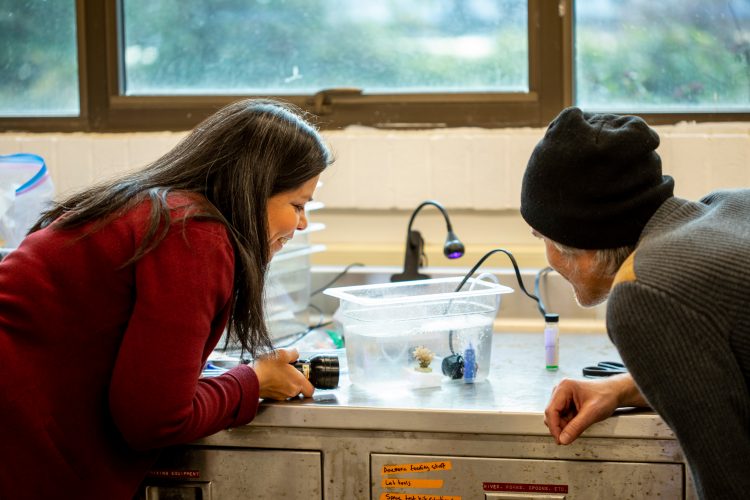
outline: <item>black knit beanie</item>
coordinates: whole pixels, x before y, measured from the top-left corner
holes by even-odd
[[[659,144],[659,136],[640,117],[585,113],[574,107],[564,110],[551,122],[543,138],[536,146],[529,160],[523,179],[521,197],[521,214],[531,227],[552,240],[567,246],[582,249],[599,249],[614,248],[636,244],[645,225],[662,203],[673,194],[674,182],[671,177],[662,175],[661,160],[655,150]]]

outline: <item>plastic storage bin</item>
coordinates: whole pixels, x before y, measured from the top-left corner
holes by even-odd
[[[308,248],[313,246],[310,240],[310,234],[325,230],[325,224],[316,222],[310,222],[308,226],[305,230],[295,231],[294,236],[275,256],[273,260],[277,260],[282,256],[288,253]]]
[[[493,323],[499,307],[501,295],[514,291],[510,288],[491,282],[469,279],[460,292],[453,292],[463,278],[458,277],[335,288],[330,288],[323,292],[340,300],[340,306],[337,315],[343,326],[350,379],[355,384],[366,386],[428,387],[449,383],[471,383],[485,380],[490,368]]]
[[[310,222],[305,230],[295,231],[294,237],[271,259],[268,268],[264,293],[264,302],[267,327],[271,341],[278,347],[290,344],[310,327],[311,269],[311,255],[325,250],[325,245],[313,245],[310,240],[310,234],[326,229],[323,223]],[[225,330],[209,360],[220,360],[224,363],[229,359],[238,362],[241,348],[234,341],[227,345]],[[305,209],[309,220],[311,212],[322,209],[325,205],[319,201],[313,201],[306,204]],[[313,322],[319,322],[317,314],[312,317]]]
[[[311,287],[311,278],[310,274],[311,266],[310,255],[326,250],[324,245],[312,245],[295,250],[277,254],[270,262],[266,283],[265,295],[267,324],[272,340],[279,339],[304,332],[308,326],[308,308],[310,303]]]
[[[310,255],[326,250],[324,245],[312,245],[310,239],[310,234],[326,229],[323,223],[310,222],[305,230],[295,231],[294,236],[272,259],[269,265],[265,291],[266,311],[266,322],[272,341],[285,341],[306,331],[310,324],[309,312],[311,293],[311,264]],[[325,205],[317,200],[306,204],[305,209],[309,220],[310,213],[322,209]],[[318,187],[323,184],[319,182]]]

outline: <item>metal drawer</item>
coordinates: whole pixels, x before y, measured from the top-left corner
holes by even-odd
[[[208,448],[186,447],[171,449],[165,452],[142,485],[137,498],[147,500],[213,500],[251,498],[255,500],[285,498],[322,499],[322,456],[318,451],[267,450],[228,448]]]

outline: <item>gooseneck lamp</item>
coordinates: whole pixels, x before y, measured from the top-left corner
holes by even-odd
[[[449,259],[455,259],[464,255],[465,249],[464,245],[458,238],[453,230],[447,211],[439,202],[432,200],[426,200],[417,207],[412,214],[408,223],[406,247],[403,272],[391,276],[391,282],[408,281],[414,280],[429,279],[429,276],[418,272],[423,261],[424,251],[424,241],[419,231],[412,230],[412,225],[417,214],[424,206],[431,205],[439,209],[443,216],[446,222],[447,234],[443,250],[444,255]]]

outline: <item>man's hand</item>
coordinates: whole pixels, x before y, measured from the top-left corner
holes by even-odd
[[[648,406],[629,373],[596,380],[578,380],[564,379],[559,385],[554,388],[550,401],[545,411],[545,424],[558,444],[566,445],[571,443],[585,430],[593,424],[611,416],[618,407],[627,406]]]

